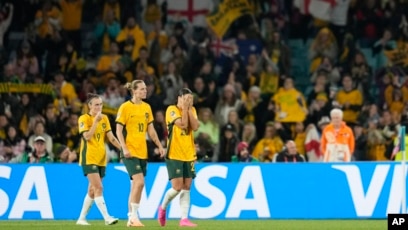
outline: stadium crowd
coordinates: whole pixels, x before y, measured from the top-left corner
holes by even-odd
[[[322,161],[322,151],[318,146],[322,130],[330,121],[330,111],[335,107],[343,110],[343,119],[353,130],[355,138],[355,149],[352,160],[389,161],[400,125],[408,122],[408,79],[406,73],[408,62],[408,0],[337,0],[332,2],[329,20],[322,20],[301,7],[309,1],[263,0],[250,1],[254,12],[242,16],[233,23],[222,39],[218,38],[210,28],[188,17],[180,11],[174,14],[172,1],[156,0],[135,1],[117,0],[15,0],[2,2],[0,13],[0,155],[0,162],[77,162],[79,149],[78,116],[85,112],[86,93],[97,93],[102,95],[105,104],[104,113],[109,115],[113,126],[118,107],[130,97],[123,85],[136,79],[144,80],[148,89],[147,102],[151,105],[155,119],[154,124],[162,144],[166,145],[168,133],[163,113],[168,105],[174,104],[178,90],[186,86],[193,91],[200,122],[200,129],[195,133],[198,159],[207,162],[255,161],[268,162],[283,158],[275,154],[289,150],[300,155],[292,158],[310,161]],[[154,144],[147,139],[149,148],[149,161],[155,162],[162,161]],[[119,162],[118,153],[112,148],[108,148],[109,162]],[[208,0],[212,6],[223,1]]]

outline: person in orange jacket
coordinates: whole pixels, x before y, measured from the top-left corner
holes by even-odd
[[[321,141],[321,145],[322,151],[324,155],[324,162],[351,162],[351,157],[354,151],[355,143],[354,136],[353,132],[351,128],[347,126],[343,120],[343,111],[339,109],[333,109],[330,113],[331,119],[331,123],[325,127],[322,133]]]

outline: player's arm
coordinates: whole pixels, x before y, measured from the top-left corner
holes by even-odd
[[[174,122],[174,123],[178,128],[183,129],[187,129],[189,124],[188,105],[187,103],[183,103],[182,114],[181,112],[181,117],[175,119]]]
[[[99,122],[102,118],[102,114],[100,113],[98,113],[95,117],[93,123],[91,127],[88,131],[84,131],[82,135],[86,141],[88,141],[93,137],[96,130],[97,126]]]
[[[188,115],[189,125],[193,131],[194,131],[198,130],[199,126],[199,122],[197,118],[197,113],[196,115],[195,109],[191,108],[190,110],[189,108]]]
[[[125,139],[123,135],[123,124],[117,122],[116,125],[116,132],[117,138],[121,147],[122,150],[125,157],[129,157],[130,155],[129,151],[126,145]]]
[[[121,150],[122,148],[120,143],[117,138],[113,135],[112,131],[109,131],[107,134],[108,139],[111,144],[115,146],[118,150]]]

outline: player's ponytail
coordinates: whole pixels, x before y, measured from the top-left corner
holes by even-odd
[[[135,80],[131,82],[127,82],[124,86],[124,88],[130,91],[131,92],[133,91],[131,90],[136,90],[138,88],[138,84],[140,83],[144,83],[144,81],[142,80]]]

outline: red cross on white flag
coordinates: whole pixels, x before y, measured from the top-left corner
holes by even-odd
[[[327,21],[330,21],[332,11],[336,4],[336,0],[294,0],[293,5],[299,9],[299,11],[303,14],[309,14],[316,18]]]
[[[208,13],[212,10],[213,5],[212,0],[168,0],[167,11],[169,18],[173,18],[178,16],[186,19],[191,23],[196,26],[201,26],[205,27],[207,25],[205,18]]]

